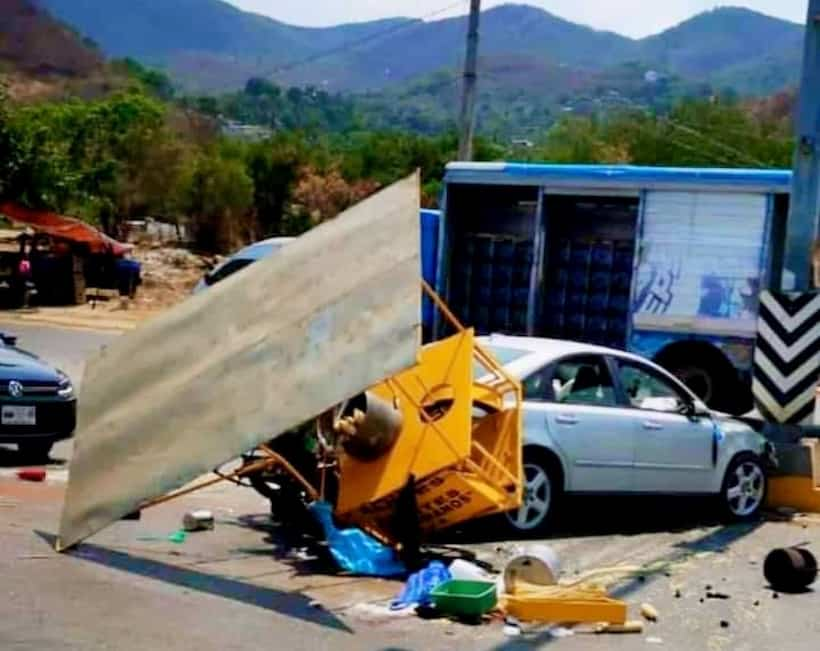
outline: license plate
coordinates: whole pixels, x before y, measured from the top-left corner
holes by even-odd
[[[32,406],[14,406],[4,405],[0,414],[0,422],[4,425],[18,425],[31,426],[36,425],[36,407]]]

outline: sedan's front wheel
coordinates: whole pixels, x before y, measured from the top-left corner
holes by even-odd
[[[548,524],[554,512],[561,490],[558,474],[546,458],[541,455],[525,454],[523,469],[523,498],[521,507],[517,510],[508,512],[505,517],[513,531],[523,534],[529,534],[544,530]]]
[[[733,460],[728,469],[724,480],[721,495],[722,506],[727,515],[734,521],[746,521],[755,518],[764,504],[767,491],[767,481],[765,472],[759,459],[751,454],[744,454]]]

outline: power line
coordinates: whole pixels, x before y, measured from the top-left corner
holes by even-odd
[[[710,143],[723,150],[736,156],[741,160],[744,160],[760,167],[766,167],[767,165],[754,157],[691,127],[682,124],[675,121],[670,118],[666,118],[666,122],[675,128],[700,138],[705,141]]]
[[[713,152],[704,151],[694,146],[672,138],[667,138],[666,141],[674,146],[696,154],[699,156],[707,158],[714,162],[722,165],[731,166],[735,164],[735,161],[721,157]]]
[[[307,64],[313,63],[324,58],[348,51],[371,42],[397,33],[402,31],[419,27],[422,22],[438,16],[465,4],[466,0],[458,0],[458,1],[422,16],[416,21],[408,21],[377,32],[372,33],[360,38],[343,43],[335,47],[309,56],[302,59],[283,64],[273,69],[271,75],[289,71]]]
[[[767,164],[752,156],[691,126],[680,123],[667,116],[663,118],[664,122],[681,131],[699,138],[703,141],[713,145],[722,150],[735,156],[736,160],[722,158],[724,164],[731,165],[735,165],[739,162],[751,163],[756,166],[764,168],[769,166]],[[623,101],[641,113],[649,115],[647,108],[639,105],[628,97],[622,97]],[[670,139],[670,142],[680,147],[698,152],[702,155],[706,154],[692,146],[684,146],[681,142]],[[712,156],[712,160],[718,160],[717,156]]]

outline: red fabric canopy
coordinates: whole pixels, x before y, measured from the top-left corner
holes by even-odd
[[[80,220],[45,211],[32,210],[14,203],[7,202],[0,204],[0,212],[12,221],[30,226],[37,231],[73,242],[87,245],[92,253],[111,253],[117,256],[121,256],[130,251],[132,247],[119,242]]]

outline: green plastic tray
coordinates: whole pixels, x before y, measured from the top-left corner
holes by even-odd
[[[433,590],[431,596],[434,604],[439,611],[445,614],[463,617],[479,617],[492,610],[497,605],[497,595],[495,583],[472,581],[450,580],[440,585]]]

